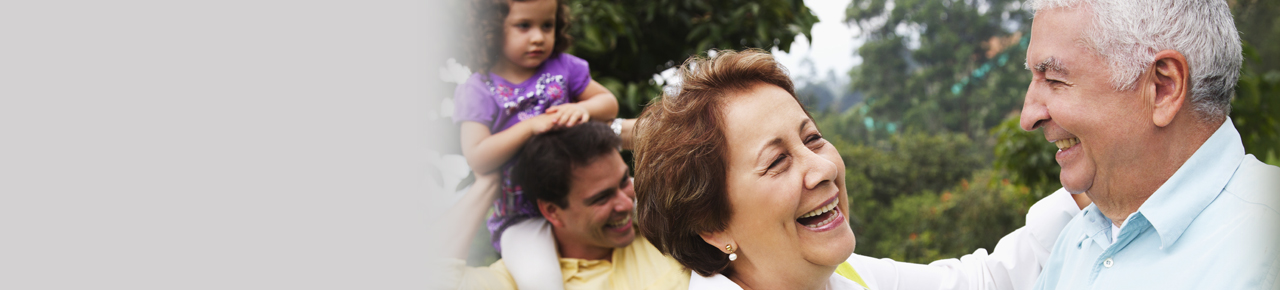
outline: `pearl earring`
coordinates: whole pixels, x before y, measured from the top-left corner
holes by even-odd
[[[734,261],[737,259],[737,255],[736,254],[733,250],[733,248],[731,244],[727,244],[725,248],[729,252],[728,258],[730,261]]]

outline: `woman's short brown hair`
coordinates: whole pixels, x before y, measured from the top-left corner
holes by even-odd
[[[793,85],[785,69],[769,53],[756,49],[739,52],[724,50],[713,52],[711,58],[691,57],[680,67],[681,82],[676,90],[669,91],[646,107],[636,125],[634,152],[638,227],[642,234],[658,249],[699,274],[706,276],[728,271],[729,260],[719,247],[707,244],[699,234],[725,230],[733,210],[729,206],[726,189],[727,145],[723,130],[725,100],[760,84],[776,85],[795,97]]]
[[[470,63],[477,72],[486,72],[502,57],[502,51],[505,41],[503,25],[510,11],[510,2],[523,2],[532,0],[471,0],[471,15],[468,25],[472,30],[466,37],[469,50],[475,53]],[[550,0],[556,2],[555,41],[552,53],[562,53],[571,47],[573,39],[569,32],[571,14],[565,0]]]

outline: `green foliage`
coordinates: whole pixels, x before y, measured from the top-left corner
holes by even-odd
[[[1280,14],[1280,2],[1268,0],[1238,0],[1229,2],[1232,7],[1235,23],[1242,39],[1245,57],[1232,108],[1231,117],[1241,134],[1247,152],[1270,164],[1280,166],[1280,98],[1280,43],[1274,40],[1280,38],[1280,18],[1274,17]]]
[[[883,203],[891,201],[898,195],[926,191],[938,191],[954,184],[962,178],[967,177],[973,171],[984,166],[972,141],[963,134],[948,133],[929,135],[919,131],[893,136],[883,142],[866,145],[854,145],[842,140],[833,141],[845,160],[847,174],[857,176],[856,180],[869,182],[869,189],[865,195],[858,189],[850,188],[850,195],[865,196]]]
[[[850,217],[851,225],[862,244],[856,248],[857,253],[877,257],[889,257],[921,262],[938,257],[954,257],[970,252],[978,245],[990,248],[1005,232],[990,232],[1020,227],[1021,218],[1006,218],[1024,214],[1026,205],[1008,206],[984,197],[993,187],[985,182],[981,187],[971,188],[967,180],[985,166],[973,143],[964,134],[952,133],[930,135],[919,132],[909,132],[870,143],[853,142],[838,136],[829,139],[841,154],[846,166],[846,184],[850,198]],[[825,115],[817,117],[820,125],[849,115]],[[989,218],[997,218],[994,224],[980,224],[960,225],[953,222],[984,222]],[[956,198],[972,200],[940,200],[941,196],[951,197],[951,193],[961,193]],[[994,178],[988,173],[972,179],[986,181]],[[970,231],[978,225],[990,226],[990,230]],[[941,239],[936,243],[923,243],[935,238]],[[920,240],[907,238],[914,235]],[[968,232],[954,231],[961,228]]]
[[[1021,132],[1014,116],[1012,123],[1004,120],[1019,109],[1030,79],[1023,67],[1031,15],[1011,0],[977,2],[925,0],[853,0],[846,10],[846,21],[861,28],[866,41],[857,51],[864,63],[850,71],[853,89],[863,93],[867,101],[844,114],[824,114],[818,122],[825,132],[831,130],[860,142],[843,141],[838,145],[848,167],[846,177],[851,199],[851,222],[861,244],[855,249],[859,254],[922,263],[969,254],[978,248],[993,249],[997,240],[1023,224],[1027,207],[1056,188],[1057,173],[1036,170],[1057,170],[1056,164],[1035,133]],[[1049,168],[1042,162],[1023,163],[1017,158],[1047,154]],[[1007,160],[1007,165],[992,169],[993,160]],[[897,134],[882,124],[895,124],[903,134]]]
[[[1280,44],[1275,41],[1280,38],[1280,16],[1280,1],[1268,0],[1234,0],[1228,2],[1232,7],[1235,23],[1243,41],[1247,44],[1252,44],[1253,50],[1253,57],[1246,58],[1246,65],[1252,65],[1256,71],[1264,74],[1271,71],[1280,71]]]
[[[1264,66],[1256,64],[1259,59],[1257,52],[1252,46],[1245,44],[1245,56],[1250,61],[1245,62],[1238,84],[1235,98],[1232,102],[1231,118],[1241,135],[1247,153],[1256,155],[1258,159],[1273,165],[1280,165],[1280,69],[1267,71],[1263,73],[1257,72]],[[1269,46],[1280,47],[1280,45],[1269,44]]]
[[[689,57],[712,49],[777,48],[786,52],[798,34],[811,38],[810,31],[817,18],[800,0],[749,1],[745,0],[703,0],[603,1],[571,0],[570,4],[575,22],[570,31],[576,40],[569,53],[587,60],[591,65],[593,78],[612,91],[620,100],[620,117],[634,118],[650,100],[660,95],[661,87],[653,81],[653,75],[678,64]]]
[[[928,132],[963,132],[976,139],[981,138],[1010,111],[1019,108],[1030,78],[1021,65],[1025,57],[1025,32],[1029,31],[1030,15],[1013,0],[976,1],[898,0],[853,0],[846,10],[847,22],[859,26],[867,40],[857,51],[864,62],[851,70],[852,89],[864,92],[871,117],[879,121],[900,122],[904,129],[919,129]]]
[[[886,257],[901,261],[924,263],[946,258],[954,258],[970,253],[979,248],[992,250],[1001,237],[1023,225],[1026,212],[1035,199],[1029,195],[1028,188],[1012,184],[997,171],[981,170],[938,193],[934,191],[925,191],[915,194],[898,196],[889,206],[881,206],[877,203],[859,205],[854,200],[851,210],[854,214],[875,216],[875,220],[863,224],[861,230],[856,232],[859,242],[855,252],[876,257]]]
[[[1045,139],[1041,128],[1034,131],[1024,131],[1019,126],[1019,116],[1013,115],[991,130],[993,135],[998,137],[994,150],[994,167],[1009,173],[1012,180],[1017,184],[1027,186],[1031,189],[1032,194],[1037,200],[1062,187],[1059,180],[1060,166],[1056,163],[1055,156],[1057,147]]]

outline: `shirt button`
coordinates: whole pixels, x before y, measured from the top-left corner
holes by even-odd
[[[1103,263],[1104,267],[1111,268],[1114,263],[1112,259],[1113,258],[1107,258]]]

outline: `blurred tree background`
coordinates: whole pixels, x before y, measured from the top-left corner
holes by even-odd
[[[701,1],[679,0],[625,1],[569,0],[574,19],[570,32],[576,38],[569,53],[587,60],[591,65],[593,78],[612,91],[620,100],[620,117],[633,118],[638,116],[643,106],[661,94],[661,84],[655,80],[655,75],[682,62],[691,55],[704,54],[710,49],[777,48],[787,52],[798,34],[811,38],[810,30],[819,19],[799,0],[748,1],[744,0],[709,0]]]
[[[845,12],[847,24],[858,28],[866,42],[855,51],[864,61],[848,72],[852,81],[843,92],[824,92],[820,83],[797,87],[800,97],[845,160],[851,207],[851,224],[860,242],[856,253],[922,263],[969,254],[978,248],[993,249],[1000,237],[1023,225],[1026,211],[1032,203],[1060,188],[1054,148],[1039,131],[1025,132],[1018,127],[1019,112],[1031,76],[1023,67],[1033,15],[1017,0],[852,0]],[[657,75],[694,54],[705,54],[708,49],[776,48],[787,52],[798,34],[812,40],[810,31],[818,19],[801,1],[683,0],[631,1],[570,0],[576,22],[571,31],[576,41],[570,52],[591,62],[594,77],[617,95],[621,105],[620,117],[635,118],[648,102],[660,95],[663,79]],[[1280,164],[1280,107],[1275,96],[1280,93],[1280,43],[1266,41],[1280,36],[1280,6],[1273,0],[1230,0],[1245,43],[1247,57],[1231,115],[1246,142],[1247,151],[1272,164]],[[836,104],[831,94],[857,95],[861,101],[853,104]]]
[[[857,254],[922,263],[969,254],[978,248],[993,249],[1000,237],[1023,225],[1026,211],[1032,203],[1060,188],[1053,147],[1039,131],[1025,132],[1018,127],[1019,112],[1031,75],[1023,67],[1032,17],[1019,0],[852,0],[845,10],[845,23],[859,30],[863,44],[854,51],[863,61],[848,71],[850,84],[797,82],[800,98],[844,159],[851,203],[851,224],[859,240]],[[817,17],[801,0],[702,0],[606,1],[568,0],[575,21],[570,31],[576,40],[569,52],[590,61],[592,76],[619,97],[620,117],[635,118],[649,101],[660,95],[665,79],[658,75],[694,54],[705,54],[708,49],[774,48],[788,52],[797,36],[809,38]],[[1229,0],[1244,43],[1246,57],[1231,115],[1244,140],[1248,152],[1273,165],[1280,165],[1280,42],[1280,3],[1269,0]]]

